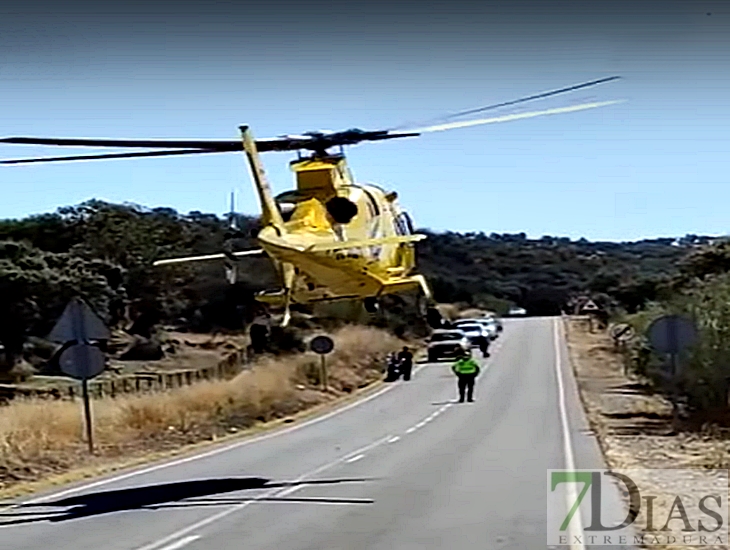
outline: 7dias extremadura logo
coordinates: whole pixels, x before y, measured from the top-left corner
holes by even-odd
[[[549,546],[572,545],[641,545],[724,546],[728,544],[728,470],[682,469],[642,469],[594,470],[547,470],[547,542]]]

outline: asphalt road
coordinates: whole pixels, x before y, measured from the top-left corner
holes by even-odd
[[[182,459],[42,495],[0,516],[0,549],[108,550],[307,549],[526,549],[546,547],[546,469],[603,467],[600,454],[584,420],[558,319],[536,318],[506,321],[503,334],[494,344],[477,383],[474,403],[455,404],[456,384],[448,363],[420,365],[411,381],[389,384],[366,400],[319,418],[259,438],[209,450],[198,457]]]

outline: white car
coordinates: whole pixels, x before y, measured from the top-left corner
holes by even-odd
[[[500,331],[498,325],[494,322],[490,320],[489,322],[485,323],[485,327],[488,333],[491,340],[496,340],[499,335]]]
[[[491,318],[483,317],[485,318],[464,319],[460,319],[453,322],[453,324],[456,328],[463,329],[464,326],[477,324],[485,330],[490,340],[494,340],[497,338],[499,330],[495,321]]]
[[[483,338],[491,339],[490,331],[484,324],[475,322],[471,323],[462,323],[458,325],[458,329],[464,332],[472,347],[479,347],[480,339]]]
[[[433,331],[428,344],[428,362],[434,362],[442,358],[455,358],[460,356],[462,352],[470,353],[471,344],[465,332],[459,329],[451,329],[449,330],[439,329]]]
[[[524,308],[518,307],[511,307],[508,313],[509,316],[523,316],[527,314],[527,312]]]

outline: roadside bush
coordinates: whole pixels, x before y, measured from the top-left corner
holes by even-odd
[[[625,352],[626,367],[632,373],[649,381],[656,387],[668,391],[675,389],[663,374],[662,368],[670,359],[653,351],[645,335],[652,321],[665,314],[680,314],[694,321],[698,330],[698,342],[680,356],[681,374],[676,381],[676,388],[683,394],[691,408],[700,411],[715,409],[727,409],[728,393],[728,380],[730,376],[730,274],[722,274],[696,283],[679,294],[674,295],[670,301],[650,304],[645,310],[619,319],[631,324],[637,330],[637,336]]]

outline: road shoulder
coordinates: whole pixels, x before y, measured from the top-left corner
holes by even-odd
[[[596,436],[608,468],[616,471],[627,470],[646,470],[693,469],[699,472],[708,468],[728,468],[729,442],[711,432],[678,432],[673,428],[671,404],[660,395],[652,393],[648,387],[624,373],[622,358],[606,331],[591,332],[583,319],[565,318],[564,325],[570,359],[591,430]],[[645,478],[641,484],[659,497],[654,506],[656,515],[668,513],[676,494],[692,493],[692,486],[672,479],[672,489],[667,491],[668,486]],[[644,525],[641,514],[635,524]],[[693,547],[672,545],[672,549]],[[661,545],[652,545],[652,548],[666,548]]]

